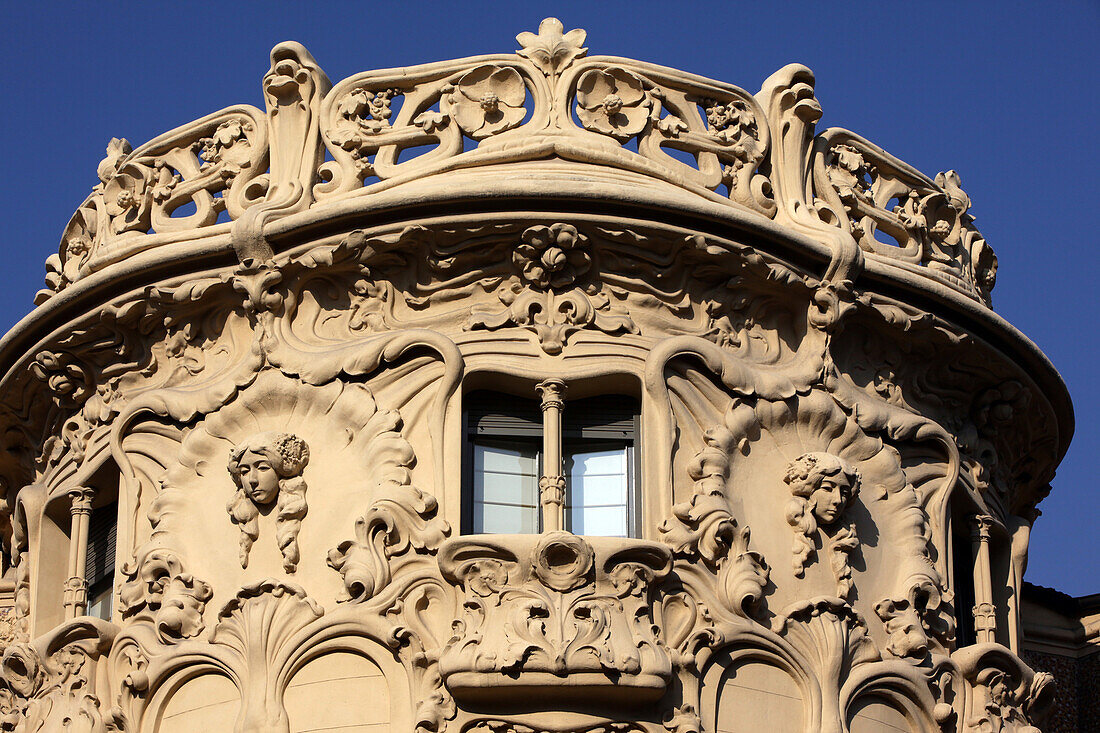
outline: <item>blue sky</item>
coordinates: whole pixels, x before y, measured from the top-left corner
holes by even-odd
[[[754,92],[769,74],[791,61],[804,62],[817,73],[817,92],[825,113],[821,125],[851,128],[928,174],[955,168],[973,202],[972,214],[1001,261],[994,308],[1045,350],[1068,384],[1077,413],[1077,433],[1034,531],[1027,579],[1077,595],[1100,592],[1100,565],[1091,549],[1100,530],[1100,506],[1093,485],[1100,442],[1100,340],[1096,329],[1100,259],[1095,241],[1099,159],[1095,128],[1099,112],[1100,6],[1094,2],[773,3],[564,2],[552,3],[431,3],[410,3],[130,3],[8,3],[0,13],[0,37],[7,55],[3,86],[7,105],[0,124],[7,147],[1,193],[0,327],[7,329],[30,309],[34,292],[42,286],[43,260],[56,250],[61,230],[95,181],[95,169],[111,136],[125,137],[135,144],[225,106],[243,101],[262,106],[259,83],[272,45],[288,38],[305,43],[334,82],[356,72],[515,49],[514,36],[551,14],[588,31],[589,53],[629,56],[728,81]]]

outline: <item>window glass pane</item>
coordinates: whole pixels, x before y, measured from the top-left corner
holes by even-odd
[[[527,507],[485,503],[475,506],[474,533],[505,534],[532,534],[538,532],[538,516],[537,507]]]
[[[568,474],[569,496],[567,500],[567,512],[570,530],[577,534],[623,537],[631,535],[632,451],[628,444],[600,450],[574,450],[567,455],[566,468]]]
[[[572,531],[576,534],[593,536],[622,537],[628,536],[628,514],[626,505],[615,507],[594,507],[572,508],[571,513],[571,519]]]
[[[503,445],[491,443],[473,444],[473,531],[477,533],[533,533],[538,531],[538,499],[539,453],[534,445]]]
[[[87,615],[109,621],[111,619],[113,592],[113,584],[109,583],[101,583],[102,588],[98,587],[89,590],[88,606],[86,611]]]

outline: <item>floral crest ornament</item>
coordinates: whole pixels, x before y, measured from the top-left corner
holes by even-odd
[[[524,102],[526,98],[525,85],[520,75],[514,68],[491,65],[482,65],[461,76],[448,98],[454,119],[464,133],[476,140],[516,127],[523,119],[526,113]]]
[[[530,60],[548,76],[554,76],[567,67],[576,59],[586,56],[587,48],[582,47],[586,37],[586,31],[582,29],[575,29],[563,34],[564,27],[561,21],[556,18],[551,17],[545,19],[540,23],[538,33],[522,32],[516,36],[516,40],[522,47],[517,54]]]
[[[587,239],[571,224],[558,223],[548,226],[532,226],[522,233],[522,243],[513,251],[513,262],[524,280],[532,286],[544,290],[548,288],[560,289],[571,286],[591,268],[591,257],[585,247]]]
[[[625,69],[611,67],[605,70],[593,69],[582,75],[577,86],[577,115],[586,129],[611,136],[622,142],[643,131],[648,121],[652,101],[646,93],[641,79]]]
[[[585,278],[592,270],[593,262],[586,237],[570,224],[557,223],[528,227],[521,236],[521,243],[514,248],[512,261],[516,272],[497,287],[496,295],[505,307],[501,311],[474,308],[464,328],[494,330],[511,325],[519,326],[535,333],[542,349],[549,354],[556,355],[561,353],[570,334],[583,328],[592,328],[608,333],[637,333],[638,329],[627,312],[614,306],[599,284]]]

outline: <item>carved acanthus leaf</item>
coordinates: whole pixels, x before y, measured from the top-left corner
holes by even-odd
[[[551,675],[554,688],[581,677],[610,694],[631,691],[635,694],[658,698],[672,670],[668,653],[655,634],[654,587],[670,571],[670,553],[659,544],[603,538],[581,538],[566,532],[552,532],[537,536],[479,536],[450,540],[441,551],[439,563],[445,580],[465,590],[464,618],[456,622],[454,635],[439,660],[445,681],[456,697],[472,693],[495,677],[498,686],[503,672],[521,689]]]
[[[450,525],[438,514],[438,504],[436,498],[412,485],[410,470],[416,459],[412,447],[400,432],[402,426],[401,417],[396,411],[380,410],[368,425],[374,432],[369,438],[378,462],[373,468],[379,478],[373,495],[379,497],[355,523],[355,539],[342,542],[328,553],[328,564],[343,577],[345,592],[340,601],[364,602],[374,597],[390,584],[397,559],[410,555],[434,555],[451,531]]]
[[[388,498],[378,500],[356,521],[355,530],[356,539],[342,542],[328,554],[328,564],[343,576],[346,595],[338,600],[361,602],[369,600],[385,588],[392,579],[392,561],[411,551],[418,554],[434,554],[442,542],[451,532],[447,522],[437,515],[437,500],[413,486],[390,480],[379,487]]]
[[[904,597],[881,600],[875,606],[875,612],[882,622],[889,637],[885,649],[891,655],[918,663],[925,661],[932,650],[932,639],[938,640],[944,648],[949,648],[954,638],[954,623],[937,582],[930,577],[921,582],[915,583]]]
[[[130,562],[123,565],[122,572],[126,580],[119,588],[119,611],[124,619],[148,619],[154,625],[158,638],[165,643],[175,643],[185,639],[197,637],[204,629],[203,613],[213,594],[210,585],[186,572],[177,553],[166,548],[153,546],[144,550]]]
[[[0,662],[0,729],[8,731],[42,731],[79,730],[100,733],[106,731],[100,700],[96,696],[96,665],[110,650],[118,628],[100,620],[80,619],[62,624],[33,642],[18,643],[5,647]]]

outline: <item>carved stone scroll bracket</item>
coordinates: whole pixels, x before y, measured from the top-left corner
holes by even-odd
[[[663,545],[637,540],[592,537],[582,538],[563,531],[537,535],[485,535],[456,538],[440,548],[439,567],[446,581],[465,591],[465,616],[456,622],[454,634],[440,658],[440,668],[447,686],[458,700],[476,701],[489,695],[509,697],[531,707],[582,692],[603,705],[631,700],[655,700],[663,694],[673,673],[668,652],[656,635],[654,606],[656,586],[670,570],[670,553]],[[538,689],[537,702],[530,693]]]
[[[93,732],[105,731],[100,702],[96,696],[96,663],[109,653],[119,628],[100,619],[82,618],[61,625],[33,642],[16,643],[5,647],[0,662],[0,725],[4,730],[33,731],[68,730],[75,724]]]
[[[1049,673],[1034,671],[1007,648],[995,643],[980,643],[955,651],[940,675],[946,682],[939,692],[940,703],[952,705],[954,716],[944,712],[945,720],[955,723],[960,733],[976,733],[993,730],[1008,733],[1036,733],[1050,711],[1054,698],[1054,679]]]
[[[432,556],[451,532],[449,524],[438,515],[438,506],[434,497],[407,483],[391,480],[382,486],[387,497],[375,502],[355,523],[355,539],[342,542],[328,553],[328,564],[342,576],[346,593],[337,600],[361,603],[372,599],[389,586],[397,569],[420,556]]]
[[[312,186],[323,158],[323,146],[319,130],[319,115],[322,99],[331,87],[331,82],[308,51],[296,42],[284,42],[273,48],[271,54],[271,67],[262,80],[270,134],[270,155],[271,167],[264,201],[251,208],[233,226],[231,240],[241,264],[257,263],[271,260],[273,252],[264,235],[264,228],[271,220],[303,210],[312,203]]]
[[[768,579],[768,567],[761,555],[749,549],[750,532],[748,527],[739,528],[731,512],[726,490],[730,469],[730,456],[738,447],[739,439],[726,425],[711,427],[703,435],[704,448],[698,452],[687,469],[694,482],[692,499],[672,506],[672,514],[658,527],[662,541],[670,547],[676,560],[676,575],[699,596],[709,597],[715,575],[718,581],[714,609],[723,608],[737,616],[749,618],[755,615],[762,600]],[[690,641],[708,625],[706,619],[691,612],[693,631],[672,632],[678,639],[669,645],[687,656],[683,661],[695,663]],[[685,615],[674,610],[673,615]]]

